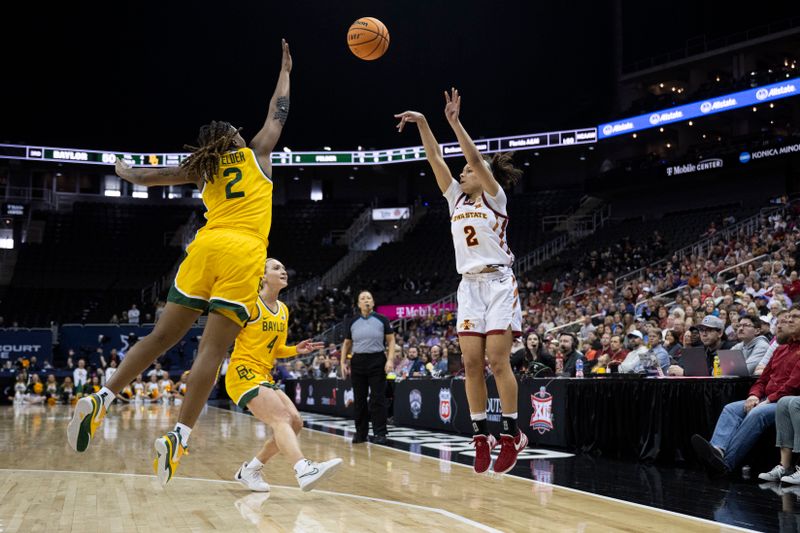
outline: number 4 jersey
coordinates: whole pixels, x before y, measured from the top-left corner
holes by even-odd
[[[287,306],[278,300],[276,309],[270,309],[259,296],[257,300],[258,313],[237,336],[227,373],[242,374],[245,381],[251,375],[265,376],[268,382],[272,382],[271,374],[276,358],[285,358],[297,355],[296,347],[286,347],[289,314]]]
[[[444,195],[448,202],[450,213],[451,229],[454,245],[457,271],[461,274],[479,272],[488,265],[497,265],[512,266],[514,256],[507,243],[507,235],[508,217],[506,213],[507,198],[501,186],[494,198],[484,192],[474,203],[462,192],[458,182],[454,179]]]

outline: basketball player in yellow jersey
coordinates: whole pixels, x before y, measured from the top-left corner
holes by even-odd
[[[307,354],[324,347],[324,343],[305,340],[292,347],[286,346],[289,313],[286,305],[277,299],[280,290],[286,287],[288,276],[284,266],[280,261],[271,258],[267,261],[264,276],[265,282],[257,300],[258,314],[237,337],[226,376],[226,388],[229,395],[240,408],[250,410],[254,416],[272,428],[273,436],[249,462],[245,462],[235,475],[235,479],[254,491],[265,492],[271,490],[261,475],[261,469],[268,460],[280,451],[294,467],[295,475],[302,491],[311,491],[321,480],[333,474],[343,461],[338,458],[319,463],[307,460],[300,451],[297,436],[303,426],[299,413],[290,399],[274,382],[271,373],[276,358],[284,358]]]
[[[187,391],[175,429],[155,441],[156,458],[155,469],[162,486],[171,479],[187,446],[190,433],[214,384],[216,373],[229,348],[250,316],[256,312],[256,300],[265,261],[271,220],[272,192],[270,153],[276,145],[288,115],[290,79],[292,61],[288,44],[282,40],[282,61],[278,80],[264,125],[247,146],[238,129],[226,122],[214,121],[200,128],[197,147],[189,147],[193,153],[177,167],[150,169],[133,169],[119,159],[116,165],[117,174],[131,183],[148,186],[163,186],[193,183],[202,190],[207,222],[188,247],[169,294],[168,302],[153,332],[133,346],[114,375],[100,391],[79,401],[67,431],[69,445],[76,451],[85,451],[116,394],[160,355],[177,343],[206,309],[210,312],[187,384]]]

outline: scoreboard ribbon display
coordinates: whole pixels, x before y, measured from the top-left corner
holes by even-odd
[[[187,157],[189,153],[136,153],[20,145],[0,144],[0,158],[98,165],[113,165],[118,156],[133,166],[144,167],[176,166]],[[389,164],[425,160],[425,152],[423,146],[413,146],[380,150],[302,152],[288,151],[271,153],[271,158],[273,166],[320,166]],[[476,145],[481,152],[489,153],[511,150],[543,149],[581,144],[597,143],[597,130],[593,128],[475,140]],[[444,157],[462,156],[458,142],[441,144]]]

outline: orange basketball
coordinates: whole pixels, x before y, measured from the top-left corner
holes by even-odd
[[[389,34],[385,25],[377,19],[372,17],[362,17],[351,24],[347,34],[347,40],[348,46],[352,53],[360,59],[369,61],[377,59],[384,55],[388,48],[390,40]]]

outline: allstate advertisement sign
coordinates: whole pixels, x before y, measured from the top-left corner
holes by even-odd
[[[661,126],[738,108],[755,105],[782,98],[799,95],[800,78],[795,78],[761,87],[733,93],[715,98],[674,107],[632,117],[625,118],[598,126],[598,139],[602,139]]]

